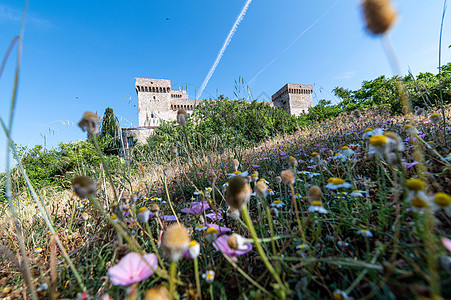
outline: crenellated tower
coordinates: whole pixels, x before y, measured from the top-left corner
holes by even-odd
[[[313,102],[312,97],[313,89],[312,85],[298,84],[287,84],[284,86],[272,96],[272,100],[274,107],[278,107],[293,115],[298,116],[303,113],[308,113],[308,109],[313,106]]]

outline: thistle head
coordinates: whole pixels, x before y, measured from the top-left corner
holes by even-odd
[[[367,29],[372,33],[376,35],[385,33],[394,25],[397,16],[396,12],[392,6],[390,0],[363,0],[361,4],[363,11],[366,23]]]
[[[177,121],[179,125],[184,126],[186,123],[186,119],[187,121],[188,116],[187,112],[183,109],[181,109],[177,111]]]
[[[81,121],[77,125],[84,131],[88,132],[90,135],[99,133],[100,123],[98,116],[94,113],[88,111],[84,113],[84,114]]]
[[[213,187],[214,186],[217,179],[217,176],[214,171],[210,171],[208,174],[207,179],[208,183]]]
[[[177,261],[181,258],[188,248],[191,240],[190,240],[187,229],[182,225],[175,223],[168,227],[164,234],[163,234],[161,246],[164,255],[171,261]]]
[[[322,197],[322,192],[320,188],[318,186],[314,185],[315,186],[311,186],[308,192],[308,197],[310,201],[320,201]]]
[[[295,176],[293,171],[291,169],[287,169],[287,170],[282,171],[280,177],[281,175],[282,182],[287,185],[291,185],[294,184],[295,180]]]

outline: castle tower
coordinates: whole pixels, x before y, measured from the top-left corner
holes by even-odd
[[[169,120],[170,118],[169,114],[171,103],[171,81],[163,79],[135,78],[135,86],[138,96],[138,112],[139,126],[159,126],[162,120]]]
[[[287,84],[284,86],[272,96],[272,101],[274,106],[280,108],[293,115],[298,116],[303,113],[307,113],[309,108],[313,106],[313,102],[312,97],[313,89],[312,85],[296,84]]]

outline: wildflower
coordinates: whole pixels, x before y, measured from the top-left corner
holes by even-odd
[[[407,191],[406,201],[411,203],[414,209],[419,210],[423,209],[430,206],[431,199],[425,194],[424,190],[425,186],[424,182],[419,179],[409,179],[405,184]]]
[[[365,128],[362,138],[365,139],[369,138],[375,135],[383,135],[384,132],[383,129],[379,128],[375,129],[371,128],[367,128],[366,130]]]
[[[373,235],[370,230],[364,229],[362,229],[358,231],[357,234],[359,234],[365,237],[373,237]]]
[[[441,239],[442,244],[446,247],[444,248],[447,248],[451,253],[451,240],[447,238],[443,237]]]
[[[227,182],[223,184],[222,188],[222,192],[225,193],[226,192],[229,185],[229,183]]]
[[[208,174],[207,179],[208,183],[212,186],[214,186],[216,182],[217,178],[217,177],[214,171],[210,171]]]
[[[333,299],[336,300],[350,300],[354,298],[348,296],[346,292],[339,290],[335,290],[333,293]]]
[[[304,175],[308,175],[312,172],[306,171],[300,171],[298,172],[297,173],[297,174]]]
[[[326,187],[327,188],[334,190],[341,188],[347,188],[351,187],[351,184],[340,178],[330,178]]]
[[[36,290],[36,292],[46,291],[48,289],[48,285],[45,283],[41,284]]]
[[[451,208],[450,203],[451,205],[451,196],[445,193],[444,193],[439,192],[435,194],[433,198],[434,204],[439,207],[444,209]]]
[[[233,159],[232,164],[233,170],[236,172],[237,171],[240,164],[238,160],[237,159]]]
[[[396,19],[396,13],[391,4],[390,0],[363,0],[361,3],[365,19],[367,29],[373,34],[377,35],[386,33],[393,25]]]
[[[300,244],[296,246],[296,250],[297,249],[302,251],[303,250],[305,250],[309,248],[308,244]]]
[[[223,226],[219,226],[215,224],[212,224],[206,223],[207,228],[213,228],[217,230],[218,234],[218,236],[219,236],[226,233],[231,231],[231,229],[227,227]]]
[[[351,194],[350,192],[350,196],[357,197],[363,197],[363,193],[365,193],[364,191],[356,190],[354,190]]]
[[[147,223],[150,217],[151,213],[147,207],[142,207],[138,209],[138,213],[137,215],[140,221],[144,223]]]
[[[293,169],[297,167],[298,165],[298,161],[292,156],[291,155],[288,159],[289,161],[288,163],[289,167]]]
[[[354,155],[355,153],[354,151],[347,146],[344,146],[340,149],[342,150],[342,154],[346,157],[350,157]]]
[[[261,178],[260,177],[259,182],[263,182],[268,185],[269,183],[265,178]]]
[[[201,278],[205,279],[208,284],[211,284],[214,280],[215,276],[215,272],[211,270],[209,270],[201,276],[203,277]]]
[[[193,240],[189,243],[189,247],[188,249],[185,253],[184,255],[185,257],[190,259],[194,259],[198,257],[200,253],[200,245],[197,241]]]
[[[126,255],[122,258],[118,264],[108,269],[108,275],[113,285],[129,286],[129,285],[140,282],[146,279],[151,276],[158,267],[158,262],[156,254],[146,254],[141,257],[141,255],[135,252],[131,252]]]
[[[404,150],[404,146],[402,140],[396,133],[390,132],[385,132],[384,135],[385,136],[387,137],[388,147],[389,145],[388,152],[398,151],[402,151]]]
[[[281,176],[277,176],[276,179],[276,181],[279,185],[282,181],[282,180]]]
[[[425,187],[424,182],[419,179],[409,179],[406,183],[406,187],[410,190],[415,191],[419,191],[424,190]]]
[[[268,187],[267,192],[269,196],[273,196],[275,194],[273,190],[269,188]]]
[[[271,206],[274,207],[279,208],[283,207],[284,203],[283,205],[283,201],[282,203],[281,200],[275,200],[275,202],[274,200],[272,204],[271,202]]]
[[[210,208],[210,206],[207,201],[203,201],[199,202],[192,202],[188,204],[192,207],[190,208],[183,208],[180,212],[193,214],[195,215],[199,215],[204,211]]]
[[[85,221],[87,221],[90,217],[90,215],[88,213],[84,212],[83,214],[82,212],[81,218]]]
[[[199,225],[196,225],[195,230],[198,231],[203,231],[207,230],[207,226],[201,224],[197,224]]]
[[[445,161],[451,161],[451,153],[449,154],[441,160]]]
[[[184,126],[188,117],[187,112],[183,109],[181,109],[177,111],[177,121],[179,125]]]
[[[169,300],[170,298],[170,294],[168,290],[165,286],[157,286],[159,287],[155,287],[148,290],[145,295],[145,300]]]
[[[370,143],[370,151],[373,151],[377,153],[378,155],[383,156],[388,152],[387,149],[388,140],[386,136],[384,135],[375,135],[371,136],[369,141]]]
[[[287,185],[293,185],[295,182],[295,175],[291,169],[287,169],[287,170],[282,171],[280,177],[281,175],[282,181],[283,183]]]
[[[222,214],[222,212],[212,212],[208,214],[206,214],[206,217],[212,220],[212,221],[216,221],[222,219],[223,219]]]
[[[78,124],[79,127],[84,131],[88,132],[90,135],[99,133],[100,123],[100,121],[97,115],[91,112],[87,111],[88,112],[85,112],[82,119]]]
[[[258,175],[259,175],[258,171],[254,171],[251,177],[252,182],[256,182],[258,179]]]
[[[74,191],[80,199],[85,199],[89,196],[91,196],[95,194],[96,190],[96,183],[92,181],[89,177],[85,176],[79,176],[72,179],[72,184]]]
[[[205,239],[209,242],[213,242],[217,239],[218,235],[218,230],[215,228],[213,227],[209,227],[205,232]]]
[[[316,212],[324,214],[328,214],[328,212],[323,206],[322,202],[320,201],[313,201],[312,200],[311,205],[308,210],[310,212]]]
[[[267,197],[268,193],[268,187],[264,182],[260,181],[256,183],[255,188],[255,192],[257,197],[261,199],[265,199]]]
[[[252,191],[249,185],[243,178],[239,176],[234,176],[229,182],[229,186],[227,190],[226,196],[226,200],[230,206],[235,209],[241,209],[242,205],[248,202],[250,198]]]
[[[214,248],[222,252],[226,255],[230,257],[235,257],[243,255],[247,253],[252,250],[252,245],[249,243],[244,243],[244,238],[238,235],[233,235],[229,236],[225,235],[221,235],[223,236],[218,237],[216,241],[213,245]],[[230,238],[233,240],[229,243]]]
[[[40,253],[44,250],[40,247],[38,247],[34,249],[34,252],[36,253]]]
[[[117,214],[113,214],[111,217],[113,221],[113,222],[118,223],[119,221]]]
[[[248,171],[241,172],[239,171],[234,171],[236,172],[230,173],[228,175],[229,180],[231,178],[232,178],[236,176],[240,176],[246,178],[248,175]]]
[[[340,241],[339,242],[338,240],[337,245],[341,247],[345,247],[349,246],[349,243],[344,242]]]
[[[170,261],[178,261],[183,255],[189,246],[190,240],[188,233],[185,227],[176,223],[174,223],[168,227],[165,233],[163,234],[161,246],[163,253]]]
[[[440,116],[436,113],[432,114],[430,117],[430,121],[435,125],[439,124],[440,122]]]

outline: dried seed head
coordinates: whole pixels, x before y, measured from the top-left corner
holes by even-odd
[[[178,109],[177,116],[177,122],[180,124],[178,125],[184,126],[188,117],[187,113],[184,109],[180,109],[179,111]]]
[[[283,183],[287,185],[291,185],[294,184],[295,180],[295,176],[292,170],[290,169],[288,169],[281,172],[281,178]]]
[[[233,159],[232,164],[233,170],[236,171],[237,171],[240,163],[239,162],[237,159]]]
[[[171,170],[167,167],[166,166],[163,170],[164,174],[166,177],[170,177],[171,173]]]
[[[248,202],[250,198],[252,192],[251,188],[244,178],[240,176],[235,176],[229,180],[229,184],[226,195],[226,201],[228,202],[229,206],[235,209],[241,209],[242,205]]]
[[[390,0],[363,0],[361,3],[365,19],[367,29],[372,33],[376,35],[385,33],[392,27],[395,22],[397,17],[396,12],[392,6]]]
[[[236,234],[232,234],[229,238],[227,242],[229,247],[232,249],[237,250],[238,248],[238,239]]]
[[[359,109],[355,109],[353,112],[353,113],[356,118],[360,118],[362,115]]]
[[[322,192],[320,188],[317,186],[315,185],[311,187],[310,188],[308,192],[308,197],[310,201],[320,201],[322,197]]]
[[[87,132],[90,134],[98,134],[99,132],[100,125],[100,121],[97,115],[94,113],[87,111],[89,112],[85,112],[82,118],[82,119],[78,124],[78,125],[82,130]]]
[[[292,156],[291,156],[287,159],[289,160],[288,164],[290,168],[296,168],[298,165],[298,161]]]
[[[181,258],[188,248],[190,243],[190,240],[187,229],[182,225],[175,223],[168,227],[165,233],[163,234],[161,246],[163,253],[170,261],[177,261]]]
[[[267,186],[265,182],[261,181],[258,181],[255,186],[255,192],[257,197],[261,199],[265,199],[267,195],[268,186]]]
[[[152,204],[151,207],[150,211],[154,214],[157,214],[160,210],[160,208],[158,204]]]
[[[176,146],[172,146],[171,150],[170,151],[172,155],[177,156],[178,154],[178,150]]]
[[[74,191],[78,196],[80,199],[84,199],[91,195],[94,195],[96,191],[96,183],[92,181],[89,177],[85,176],[79,176],[72,179],[72,183]]]
[[[402,110],[402,111],[405,116],[408,112],[408,107],[404,106],[403,105]]]
[[[210,171],[208,174],[207,179],[208,183],[213,187],[214,186],[217,179],[217,176],[214,171]]]
[[[282,181],[282,180],[281,176],[277,176],[276,179],[276,181],[279,185]]]
[[[415,115],[418,116],[423,115],[424,113],[424,109],[419,107],[416,107],[415,110]]]
[[[229,217],[234,220],[235,220],[235,221],[239,219],[240,215],[240,210],[238,209],[230,208],[229,213]]]

